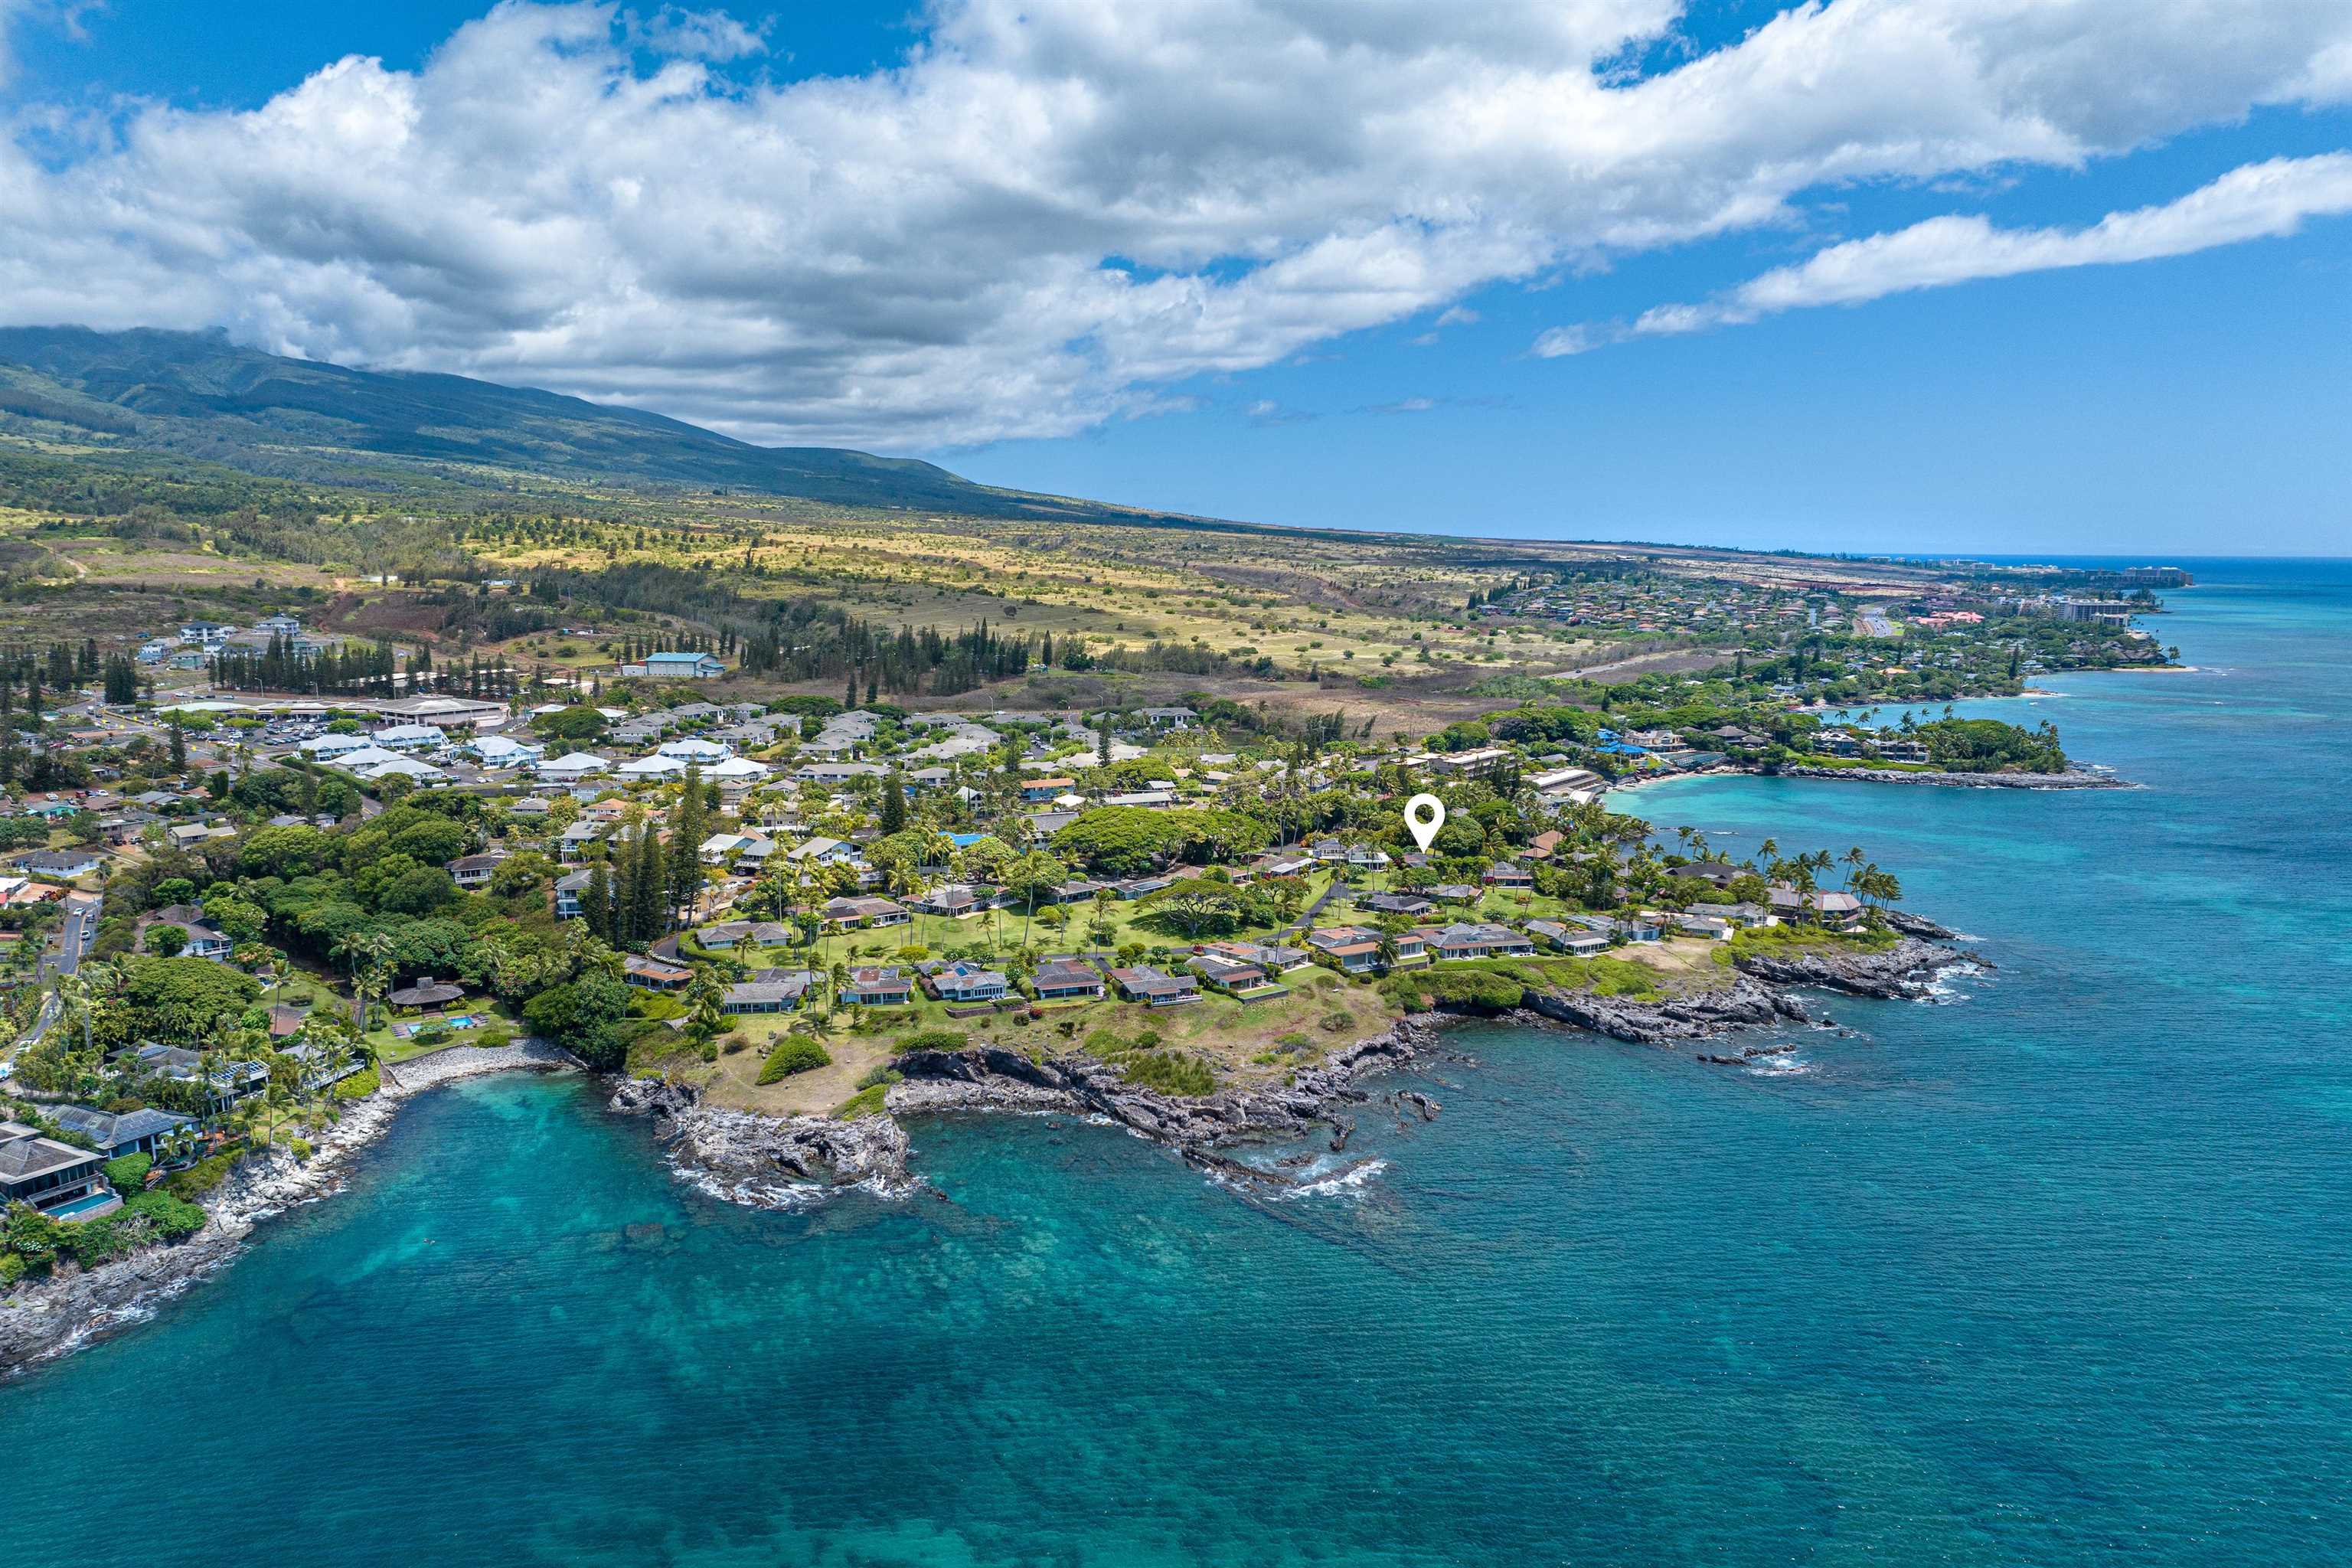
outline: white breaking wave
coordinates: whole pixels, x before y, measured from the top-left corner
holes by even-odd
[[[1813,1064],[1794,1054],[1784,1053],[1752,1058],[1746,1063],[1748,1070],[1761,1076],[1796,1076],[1807,1074],[1813,1070]]]
[[[1337,1195],[1360,1190],[1369,1185],[1390,1164],[1386,1160],[1374,1159],[1331,1176],[1297,1185],[1280,1194],[1286,1200],[1309,1196]]]
[[[1920,1000],[1924,1005],[1958,1005],[1970,999],[1970,993],[1957,983],[1962,980],[1986,977],[1989,972],[1975,963],[1962,963],[1939,973],[1929,984]]]

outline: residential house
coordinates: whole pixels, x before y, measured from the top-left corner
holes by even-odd
[[[1063,955],[1041,959],[1032,978],[1039,1000],[1061,1000],[1101,997],[1104,988],[1104,976],[1094,964],[1076,955]]]
[[[641,663],[622,666],[622,674],[657,678],[711,679],[725,673],[726,667],[717,657],[706,652],[654,652],[646,656]]]
[[[1769,889],[1769,907],[1780,919],[1796,921],[1840,931],[1852,930],[1863,923],[1866,910],[1858,896],[1843,891],[1813,891],[1800,895],[1793,888],[1781,884]]]
[[[944,1003],[992,1002],[1004,998],[1010,990],[1007,974],[965,961],[932,961],[918,966],[931,994]]]
[[[542,747],[500,735],[493,735],[473,741],[468,748],[486,768],[503,769],[531,765],[545,754]]]
[[[1606,952],[1610,945],[1608,937],[1601,932],[1570,926],[1560,921],[1541,919],[1528,921],[1528,931],[1532,936],[1552,950],[1571,956],[1589,957]]]
[[[698,858],[703,864],[715,867],[729,864],[742,847],[753,841],[750,836],[731,833],[714,833],[704,839],[698,847]]]
[[[203,1077],[204,1060],[202,1053],[183,1047],[150,1043],[136,1047],[131,1062],[139,1072],[191,1084],[207,1082],[210,1093],[222,1103],[235,1102],[261,1092],[268,1083],[268,1069],[263,1062],[249,1059],[227,1062],[218,1067],[206,1081]]]
[[[370,738],[373,745],[394,751],[408,752],[436,750],[446,744],[447,740],[446,732],[437,725],[419,723],[399,723],[378,728]]]
[[[994,895],[993,889],[967,884],[949,883],[929,889],[910,900],[911,908],[922,913],[955,917],[974,913],[988,907]]]
[[[811,971],[770,969],[756,972],[751,979],[729,985],[721,1004],[722,1011],[730,1015],[763,1014],[791,1011],[798,1007],[815,983],[816,977]]]
[[[369,782],[380,782],[396,776],[406,777],[420,783],[437,782],[447,777],[446,773],[435,765],[407,757],[400,757],[358,771],[358,776]]]
[[[838,988],[837,997],[842,1005],[856,1006],[908,1005],[912,995],[912,982],[903,971],[894,965],[853,968],[847,984]]]
[[[1460,922],[1439,928],[1422,928],[1413,933],[1423,941],[1429,950],[1441,961],[1460,961],[1497,957],[1531,956],[1535,948],[1527,935],[1492,922]]]
[[[543,759],[536,766],[535,772],[541,778],[559,783],[573,783],[589,776],[608,771],[611,765],[605,758],[593,753],[574,752],[551,759]]]
[[[1368,928],[1341,925],[1318,928],[1307,934],[1307,941],[1311,946],[1333,959],[1343,972],[1349,973],[1368,973],[1379,967],[1381,932]],[[1397,939],[1401,950],[1406,938],[1401,937]]]
[[[845,763],[813,763],[805,764],[795,770],[792,776],[799,780],[827,784],[839,784],[858,777],[884,778],[888,774],[888,768],[878,763],[849,762]]]
[[[568,864],[576,864],[584,858],[590,847],[602,841],[608,829],[604,823],[583,817],[569,824],[557,837],[557,846],[560,861]]]
[[[1118,967],[1108,971],[1108,978],[1117,984],[1124,1000],[1141,1002],[1154,1008],[1183,1005],[1200,1000],[1199,982],[1191,975],[1171,975],[1153,966]]]
[[[1022,787],[1022,795],[1024,802],[1034,804],[1049,802],[1064,793],[1073,790],[1076,784],[1075,779],[1066,776],[1055,776],[1024,781]]]
[[[1286,988],[1276,985],[1265,967],[1224,952],[1204,948],[1188,959],[1189,966],[1203,984],[1215,990],[1230,994],[1262,993],[1271,986],[1275,994],[1283,994]]]
[[[26,1204],[46,1215],[59,1217],[91,1217],[119,1206],[103,1177],[105,1155],[49,1138],[29,1125],[0,1120],[0,1205]]]
[[[554,913],[557,920],[579,919],[583,911],[583,900],[590,887],[593,873],[589,870],[582,870],[563,876],[555,883]]]
[[[1292,947],[1237,941],[1221,941],[1202,944],[1199,951],[1219,953],[1234,961],[1255,964],[1272,976],[1309,965],[1311,959],[1303,950]]]
[[[625,957],[623,963],[625,983],[630,986],[662,992],[680,990],[692,982],[693,971],[686,964],[653,957],[632,954]]]
[[[449,862],[446,868],[457,888],[472,890],[488,887],[495,869],[508,857],[504,851],[493,851],[481,854],[461,857]]]
[[[732,755],[731,749],[727,745],[709,740],[690,737],[666,742],[657,748],[657,755],[673,759],[682,763],[705,768],[728,761]]]
[[[766,780],[773,770],[767,764],[741,757],[731,757],[704,768],[702,775],[706,782],[717,784],[724,793],[749,789]]]
[[[1416,918],[1433,911],[1435,906],[1431,900],[1406,893],[1378,893],[1358,900],[1358,906],[1368,912]]]
[[[232,939],[210,921],[200,908],[185,904],[170,906],[157,910],[139,922],[138,932],[142,948],[152,942],[151,932],[157,927],[179,929],[185,940],[179,955],[220,960],[227,958],[234,945]]]
[[[149,1108],[115,1114],[75,1104],[54,1108],[49,1118],[64,1131],[90,1140],[101,1158],[109,1160],[139,1153],[155,1155],[163,1142],[182,1128],[194,1128],[195,1119],[161,1109]]]
[[[1504,862],[1490,867],[1482,873],[1481,880],[1486,887],[1504,891],[1530,890],[1534,886],[1534,879],[1531,874],[1524,868],[1513,863]]]
[[[103,857],[94,850],[86,848],[36,851],[22,858],[17,864],[26,874],[62,880],[70,880],[95,871],[104,864]]]
[[[1630,942],[1659,942],[1664,930],[1654,913],[1642,912],[1616,916],[1595,914],[1571,914],[1565,917],[1568,923],[1620,941]]]
[[[889,899],[871,896],[833,898],[821,907],[820,914],[824,923],[848,928],[870,929],[908,924],[913,917],[907,909]]]

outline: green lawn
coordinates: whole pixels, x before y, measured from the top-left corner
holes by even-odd
[[[396,1062],[449,1046],[471,1043],[488,1028],[503,1027],[519,1034],[525,1026],[507,1005],[486,996],[468,997],[458,1010],[487,1021],[472,1030],[454,1031],[446,1037],[426,1043],[395,1037],[389,1026],[370,1031],[363,1037],[364,1043],[383,1059]],[[404,1016],[392,1020],[404,1023],[415,1021]]]

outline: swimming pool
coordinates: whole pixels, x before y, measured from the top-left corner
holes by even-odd
[[[66,1220],[94,1216],[97,1211],[113,1206],[118,1203],[117,1195],[110,1190],[102,1190],[44,1211],[50,1218]]]

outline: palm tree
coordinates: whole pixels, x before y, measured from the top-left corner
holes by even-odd
[[[720,982],[714,966],[698,965],[685,997],[691,1017],[690,1026],[699,1041],[707,1041],[724,1030],[726,986]]]
[[[389,939],[385,939],[386,949],[384,957],[372,959],[361,971],[352,983],[357,1004],[357,1026],[364,1034],[373,1017],[372,1004],[388,996],[394,973],[389,954]]]
[[[1041,890],[1058,883],[1068,876],[1068,868],[1052,856],[1033,850],[1025,853],[1013,862],[1008,872],[1008,882],[1023,893],[1024,905],[1023,947],[1028,947],[1030,922],[1034,919],[1035,903]]]

